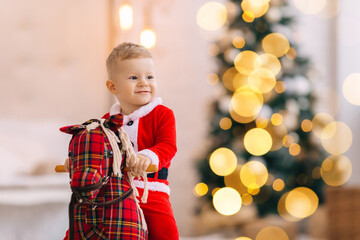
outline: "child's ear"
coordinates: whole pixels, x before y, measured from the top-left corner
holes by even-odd
[[[110,92],[110,93],[114,94],[118,93],[117,92],[114,82],[111,80],[107,80],[106,83],[106,85],[108,89]]]

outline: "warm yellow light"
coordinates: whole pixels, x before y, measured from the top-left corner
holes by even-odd
[[[242,15],[243,20],[246,22],[250,23],[254,21],[255,17],[255,16],[252,12],[248,11],[244,11]]]
[[[260,117],[256,119],[256,126],[259,128],[266,128],[268,126],[269,120],[265,118],[261,117]]]
[[[286,88],[286,86],[284,82],[282,81],[277,81],[275,86],[274,89],[276,92],[280,94],[281,93],[285,92]]]
[[[315,0],[317,1],[309,0],[294,0],[295,5],[298,9],[301,12],[305,14],[315,14],[320,12],[326,6],[327,0]]]
[[[215,193],[213,199],[213,204],[215,208],[220,214],[228,216],[230,215],[234,215],[236,213],[240,210],[242,204],[241,197],[239,194],[235,189],[226,187],[222,188]]]
[[[149,49],[155,46],[156,42],[156,35],[154,31],[150,29],[146,29],[142,31],[140,35],[140,44]]]
[[[232,124],[232,123],[231,119],[230,119],[226,117],[225,117],[221,119],[219,123],[220,126],[223,130],[227,130],[231,128]]]
[[[319,200],[316,194],[311,189],[304,187],[299,187],[290,191],[285,200],[285,206],[288,213],[289,213],[296,218],[302,219],[311,216],[316,210],[318,206]]]
[[[291,60],[294,60],[296,58],[297,54],[297,53],[295,49],[291,47],[287,53],[286,52],[286,57]]]
[[[240,170],[242,166],[243,165],[238,165],[236,169],[230,175],[224,176],[224,182],[226,187],[230,187],[238,191],[241,196],[242,196],[247,193],[247,188],[241,181],[240,174]]]
[[[274,151],[278,150],[283,147],[283,140],[284,138],[288,133],[287,127],[283,123],[279,125],[275,125],[271,123],[267,125],[268,126],[264,129],[267,130],[270,134],[271,136],[273,141],[271,150],[269,151]]]
[[[251,238],[245,237],[239,237],[234,240],[253,240]]]
[[[230,67],[232,68],[227,69],[224,73],[222,77],[222,80],[224,85],[227,89],[231,91],[235,91],[234,84],[234,79],[238,72],[235,67]]]
[[[276,126],[281,125],[283,122],[283,117],[282,115],[278,113],[274,113],[271,117],[271,123]]]
[[[360,88],[360,73],[353,73],[346,78],[343,84],[343,88],[342,88],[345,99],[352,104],[360,106],[360,96],[359,92]]]
[[[260,91],[255,87],[248,85],[246,85],[236,90],[231,99],[231,102],[230,106],[233,111],[234,111],[239,115],[243,117],[250,117],[257,116],[259,113],[262,107],[263,103],[263,97]]]
[[[248,187],[248,193],[252,195],[256,195],[259,194],[260,190],[260,188],[256,183],[252,183],[254,184],[250,184],[252,185]]]
[[[233,40],[232,42],[234,46],[235,47],[239,49],[243,48],[245,46],[245,42],[244,38],[240,36],[236,36]]]
[[[350,128],[344,123],[342,122],[336,121],[326,125],[321,134],[321,143],[325,150],[330,153],[334,155],[339,155],[345,153],[350,147],[352,143],[352,132]]]
[[[294,143],[295,140],[294,139],[291,135],[285,135],[283,138],[282,142],[285,147],[290,147],[290,145]]]
[[[194,194],[195,196],[200,197],[206,194],[207,194],[208,190],[208,186],[204,183],[198,183],[194,188]]]
[[[317,113],[312,120],[312,130],[316,137],[321,137],[322,132],[323,130],[329,123],[334,122],[334,119],[330,114],[326,113]]]
[[[301,124],[301,127],[304,132],[310,132],[312,129],[312,125],[313,127],[312,121],[311,121],[308,119],[304,119]]]
[[[290,222],[296,222],[302,220],[299,218],[297,218],[291,215],[286,209],[285,205],[285,201],[289,193],[288,191],[287,193],[283,194],[279,200],[278,203],[277,210],[280,216],[284,219]]]
[[[265,68],[258,68],[251,72],[248,78],[248,84],[256,87],[263,93],[267,93],[271,91],[274,87],[276,82],[275,74],[274,76],[273,72]]]
[[[261,64],[260,60],[255,52],[247,50],[248,51],[243,51],[241,52],[235,57],[234,62],[235,67],[241,74],[248,75],[253,71],[261,66]]]
[[[119,12],[120,25],[121,29],[122,29],[126,30],[131,28],[133,24],[133,10],[131,5],[127,4],[123,4],[121,7],[120,5]]]
[[[237,163],[237,158],[234,152],[231,150],[227,148],[219,148],[212,153],[209,161],[210,167],[214,173],[220,176],[225,176],[230,174],[236,169]]]
[[[273,183],[273,189],[276,191],[282,191],[284,189],[285,185],[284,181],[281,179],[276,179]]]
[[[286,233],[285,231],[278,227],[274,226],[270,226],[263,228],[257,235],[255,239],[256,240],[289,240],[289,238]]]
[[[254,18],[258,18],[262,16],[266,13],[269,8],[269,0],[243,0],[241,4],[241,6],[244,12],[251,12]]]
[[[243,184],[250,189],[256,190],[257,189],[263,186],[267,181],[268,177],[268,173],[267,169],[264,164],[258,161],[250,161],[243,165],[240,171],[240,177]]]
[[[225,23],[227,19],[227,11],[226,7],[222,4],[217,2],[208,2],[201,6],[197,13],[197,24],[202,28],[205,30],[209,31],[213,31],[218,29],[222,27]]]
[[[249,194],[246,193],[242,195],[242,205],[247,206],[251,204],[252,204],[253,200],[253,197]]]
[[[294,156],[298,155],[301,151],[301,147],[300,145],[296,143],[292,143],[291,145],[290,143],[289,149],[289,153]]]
[[[251,154],[256,156],[260,156],[265,154],[270,151],[270,150],[272,146],[272,138],[270,134],[264,129],[260,128],[253,128],[246,133],[244,137],[244,145],[246,150]]]
[[[280,57],[286,54],[290,48],[290,45],[288,39],[283,35],[279,33],[270,33],[264,38],[262,42],[262,46],[265,52],[269,54],[271,54],[277,57]]]
[[[219,81],[219,77],[218,75],[214,73],[209,73],[211,74],[208,74],[207,78],[207,82],[208,84],[213,86],[217,84]]]
[[[350,159],[345,156],[341,155],[333,155],[328,157],[323,161],[320,172],[322,178],[327,185],[332,186],[340,186],[344,184],[348,181],[351,176],[352,172],[352,165]]]
[[[276,75],[280,72],[281,68],[281,64],[278,58],[271,54],[264,53],[266,54],[259,55],[259,59],[260,65],[261,68],[265,68],[269,70],[275,75]]]

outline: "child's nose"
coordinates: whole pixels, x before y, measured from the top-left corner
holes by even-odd
[[[146,77],[141,77],[143,78],[140,78],[139,84],[142,85],[148,85],[148,81],[147,81]]]

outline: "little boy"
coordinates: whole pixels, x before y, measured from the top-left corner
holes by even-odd
[[[147,203],[141,203],[140,205],[144,213],[148,227],[150,240],[174,240],[179,239],[178,231],[169,199],[170,190],[167,178],[171,160],[177,151],[176,142],[175,118],[172,110],[162,105],[162,98],[155,98],[156,94],[157,86],[154,69],[154,62],[150,53],[147,49],[142,46],[131,43],[123,43],[113,49],[106,62],[108,78],[106,85],[111,94],[115,95],[118,101],[103,118],[120,113],[124,114],[123,127],[129,136],[139,160],[136,163],[134,157],[130,163],[130,167],[133,172],[140,174],[146,170],[150,163],[157,165],[159,171],[148,175],[148,185],[149,193]],[[135,178],[134,183],[142,197],[144,187],[144,181]]]

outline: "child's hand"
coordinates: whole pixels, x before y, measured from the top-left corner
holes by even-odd
[[[150,164],[151,162],[151,160],[147,157],[140,154],[137,154],[138,160],[139,161],[135,162],[135,156],[132,156],[129,166],[132,171],[135,175],[140,175],[144,173]]]
[[[69,163],[69,158],[67,158],[64,163],[65,172],[69,172],[70,170],[70,165],[69,167],[70,161]]]

